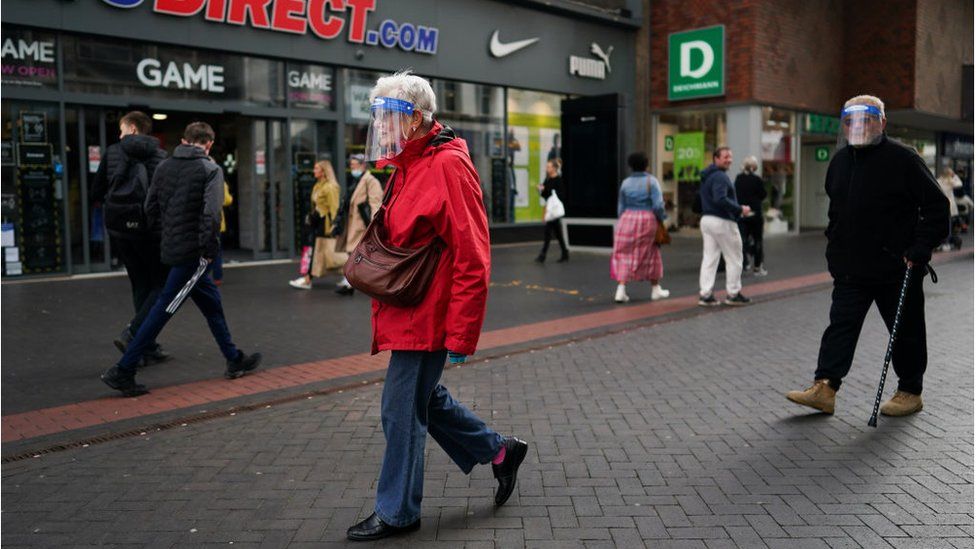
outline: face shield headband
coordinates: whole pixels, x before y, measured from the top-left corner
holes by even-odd
[[[850,145],[857,147],[876,144],[880,141],[883,131],[883,116],[881,110],[873,105],[852,105],[843,109],[841,113],[841,132],[838,143],[839,147]]]
[[[415,110],[414,104],[405,100],[387,97],[377,97],[370,103],[370,123],[367,133],[365,152],[366,161],[374,161],[385,159],[393,159],[402,152],[404,146],[408,139],[409,122]]]

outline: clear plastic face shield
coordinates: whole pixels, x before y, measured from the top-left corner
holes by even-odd
[[[838,148],[850,145],[857,147],[869,146],[879,143],[883,134],[884,120],[881,110],[873,105],[860,104],[847,106],[841,112],[841,129],[838,139]]]
[[[376,97],[370,104],[370,122],[366,138],[365,157],[367,161],[375,161],[383,159],[389,160],[394,158],[400,154],[409,138],[408,133],[414,109],[413,103],[405,100],[387,97]]]

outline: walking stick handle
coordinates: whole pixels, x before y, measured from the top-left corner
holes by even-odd
[[[877,427],[877,419],[887,373],[891,358],[898,328],[900,324],[904,302],[908,287],[911,278],[912,266],[907,266],[901,287],[894,320],[892,326],[879,385],[873,408],[872,414],[867,424],[871,427]]]

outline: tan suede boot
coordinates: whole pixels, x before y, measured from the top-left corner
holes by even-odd
[[[828,379],[820,379],[815,381],[811,387],[803,391],[792,391],[786,394],[786,398],[796,403],[814,408],[828,414],[834,414],[835,399],[836,391],[830,387]]]
[[[897,417],[910,415],[918,412],[922,410],[923,404],[921,396],[902,391],[896,391],[892,398],[880,406],[880,413],[887,416],[893,416]]]

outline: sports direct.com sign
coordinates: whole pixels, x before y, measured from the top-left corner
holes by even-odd
[[[379,46],[432,55],[436,54],[439,30],[437,28],[385,19],[373,29],[369,24],[370,13],[375,11],[377,0],[102,0],[107,4],[117,8],[130,9],[140,7],[143,3],[150,4],[155,13],[180,17],[201,17],[210,22],[301,35],[312,34],[323,40],[332,40],[344,35],[349,42],[371,46]]]

